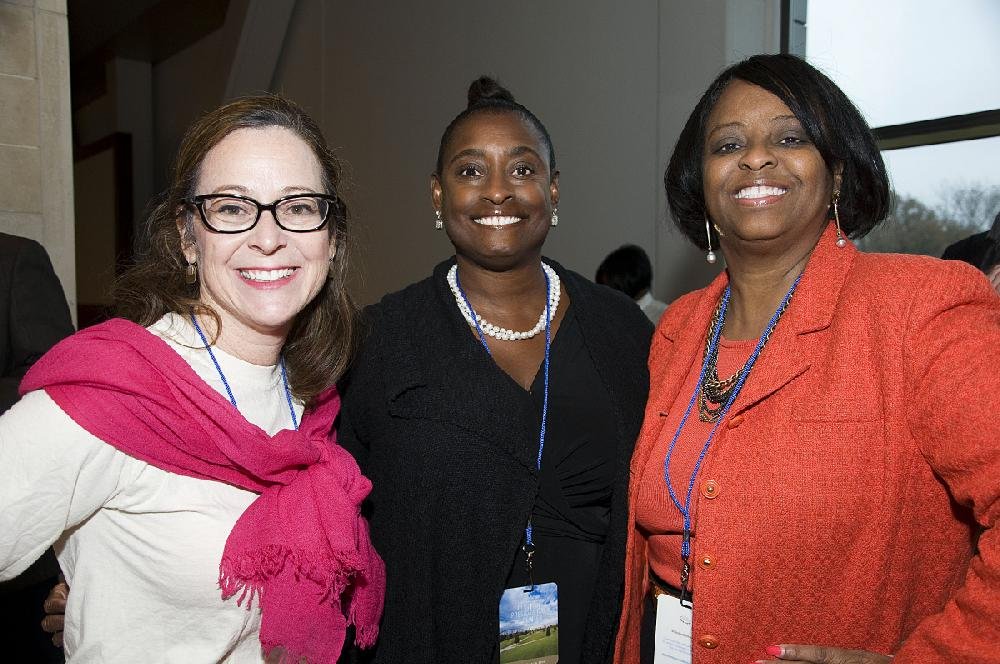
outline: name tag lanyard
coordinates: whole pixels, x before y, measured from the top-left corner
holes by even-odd
[[[548,296],[546,296],[545,329],[545,339],[543,373],[544,378],[543,405],[539,438],[539,444],[536,462],[536,470],[540,472],[546,432],[547,413],[549,396],[549,379],[552,313]],[[530,587],[534,587],[532,559],[536,549],[533,542],[531,516],[525,528],[525,543],[522,548],[526,557],[526,566]],[[455,275],[456,285],[465,304],[469,311],[480,341],[488,355],[492,358],[492,353],[486,341],[475,312],[460,284],[457,271]],[[542,270],[546,286],[546,294],[550,291],[550,280],[546,271]]]
[[[687,407],[669,446],[664,463],[664,478],[670,498],[683,517],[683,531],[681,549],[682,567],[680,577],[680,603],[688,608],[692,606],[689,598],[688,583],[690,574],[691,498],[698,473],[718,429],[741,390],[744,382],[792,296],[802,276],[800,273],[779,305],[759,339],[753,352],[741,371],[733,390],[720,413],[703,446],[690,476],[683,505],[679,500],[670,477],[670,466],[673,452],[686,422],[696,401],[704,379],[710,359],[717,351],[731,294],[731,286],[727,285],[722,298],[717,324],[711,332],[711,342],[705,356],[696,386]]]
[[[229,399],[233,406],[238,409],[237,403],[229,384],[213,351],[193,312],[190,315],[192,323],[216,369],[225,389]],[[279,361],[284,390],[294,430],[299,430],[299,424],[295,412],[286,372],[285,363],[282,356]]]

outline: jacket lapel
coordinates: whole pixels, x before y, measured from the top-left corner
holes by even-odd
[[[711,284],[692,297],[696,297],[686,317],[672,317],[664,321],[655,331],[653,345],[657,350],[655,356],[650,356],[650,392],[639,442],[631,463],[632,477],[642,477],[656,442],[660,437],[669,412],[679,397],[679,393],[693,366],[702,361],[707,323],[729,279],[724,270]],[[639,487],[636,483],[631,486],[630,492]]]
[[[808,262],[801,280],[784,315],[777,325],[770,339],[758,358],[744,387],[730,411],[731,416],[746,410],[775,392],[809,369],[813,351],[814,333],[827,329],[831,323],[843,284],[858,250],[851,244],[841,249],[835,246],[836,237],[831,224],[820,238]]]
[[[695,363],[702,362],[708,322],[728,282],[728,275],[723,271],[713,282],[702,291],[687,317],[683,319],[672,319],[656,330],[655,335],[666,338],[670,343],[670,353],[657,358],[657,366],[651,366],[651,397],[647,407],[647,414],[667,414],[677,398],[679,392]]]

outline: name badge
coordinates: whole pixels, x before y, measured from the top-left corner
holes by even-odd
[[[499,615],[500,664],[556,664],[558,660],[558,592],[556,583],[543,584],[506,589],[501,597]]]
[[[679,598],[664,594],[657,597],[654,645],[654,664],[692,664],[692,609],[682,606]]]

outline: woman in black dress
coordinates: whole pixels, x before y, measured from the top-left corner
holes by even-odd
[[[436,267],[432,277],[388,296],[369,310],[370,334],[353,369],[345,394],[340,438],[375,484],[370,503],[373,538],[388,567],[388,594],[375,662],[497,662],[499,647],[499,605],[504,589],[552,582],[558,586],[558,662],[605,662],[610,658],[622,585],[628,463],[641,421],[649,381],[645,363],[652,327],[637,306],[621,294],[594,284],[540,254],[548,231],[557,224],[558,180],[552,143],[542,123],[492,79],[480,78],[469,89],[469,105],[445,130],[430,187],[437,227],[446,230],[456,255]]]

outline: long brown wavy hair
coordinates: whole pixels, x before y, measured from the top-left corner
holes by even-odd
[[[321,165],[326,193],[338,197],[330,213],[328,230],[337,247],[335,258],[331,261],[329,278],[320,292],[296,317],[282,350],[291,390],[296,397],[308,403],[343,374],[355,351],[357,308],[346,289],[348,256],[347,235],[347,209],[338,192],[342,176],[342,166],[329,148],[317,124],[294,102],[277,95],[264,95],[239,98],[207,113],[190,126],[183,138],[171,170],[169,188],[151,202],[144,231],[138,238],[134,262],[117,281],[114,292],[116,314],[140,325],[149,326],[170,311],[186,316],[192,312],[211,317],[219,330],[222,323],[217,313],[199,300],[199,283],[185,284],[186,261],[181,249],[186,238],[193,237],[194,209],[184,201],[194,196],[201,166],[207,153],[232,131],[244,128],[281,127],[292,131],[309,145]],[[184,238],[178,227],[178,220],[183,220]]]

